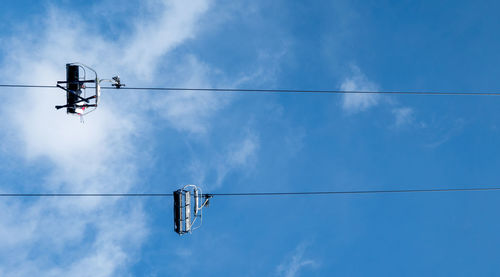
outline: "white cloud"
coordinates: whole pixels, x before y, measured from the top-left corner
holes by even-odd
[[[286,255],[288,256],[277,268],[277,272],[279,276],[290,277],[294,277],[299,276],[300,271],[306,267],[315,268],[319,266],[318,262],[311,259],[304,258],[304,254],[308,244],[302,243],[295,248],[292,254]]]
[[[433,121],[428,125],[424,126],[430,130],[431,130],[430,135],[430,142],[424,144],[425,147],[434,148],[438,147],[446,143],[450,140],[462,133],[468,122],[462,118],[447,118],[437,121]]]
[[[217,169],[218,174],[216,184],[211,188],[213,189],[221,186],[226,175],[231,171],[240,168],[245,168],[248,170],[254,164],[259,146],[260,146],[259,137],[255,134],[248,131],[248,133],[240,142],[234,143],[228,147],[227,151],[222,159],[218,164]]]
[[[225,179],[229,173],[239,170],[244,170],[245,173],[251,172],[251,170],[256,163],[259,149],[260,147],[260,138],[256,133],[249,129],[247,129],[244,134],[230,143],[219,152],[214,152],[206,159],[194,158],[186,169],[190,172],[197,184],[204,184],[208,182],[210,183],[203,188],[212,190],[221,187]]]
[[[180,131],[185,131],[193,134],[202,135],[206,133],[209,129],[209,120],[214,113],[229,103],[232,98],[230,95],[217,95],[212,92],[204,91],[184,91],[180,92],[172,92],[162,95],[157,95],[150,98],[151,108],[154,111],[162,118],[166,120],[171,127]],[[210,87],[210,68],[192,56],[188,56],[180,70],[182,76],[189,76],[183,80],[178,81],[178,85],[182,87]]]
[[[378,104],[380,99],[380,95],[376,94],[343,94],[343,100],[342,107],[346,112],[351,113],[355,113],[367,110],[369,108]],[[378,89],[376,85],[367,79],[367,78],[361,71],[358,67],[354,66],[352,68],[352,75],[344,80],[341,85],[340,89],[350,91],[375,91]]]
[[[128,192],[139,178],[135,172],[143,156],[141,147],[133,142],[147,131],[148,121],[138,103],[151,100],[150,96],[133,96],[124,92],[118,97],[108,97],[105,90],[99,110],[87,117],[85,124],[80,124],[77,119],[54,109],[54,105],[63,103],[66,99],[63,92],[28,89],[11,91],[11,97],[6,100],[9,104],[0,110],[3,145],[1,150],[26,158],[29,162],[27,169],[41,167],[49,169],[39,182],[25,186],[28,191],[85,192]],[[148,232],[141,202],[110,198],[59,198],[55,199],[38,199],[26,201],[18,199],[2,200],[0,204],[4,216],[0,217],[0,276],[113,276],[127,268]],[[7,56],[0,70],[2,77],[10,82],[48,84],[64,78],[64,63],[78,61],[93,65],[105,78],[119,70],[121,74],[129,77],[128,81],[138,82],[150,79],[165,54],[196,34],[198,20],[209,7],[209,1],[198,0],[187,3],[180,1],[154,1],[157,13],[150,18],[136,18],[132,34],[117,41],[110,41],[92,31],[94,26],[81,17],[73,16],[77,11],[68,11],[52,8],[43,24],[4,43]],[[216,110],[219,104],[209,96],[199,98],[193,95],[188,99],[165,95],[155,98],[167,103],[155,106],[154,111],[175,110],[167,117],[178,130],[198,130],[201,122]],[[177,107],[187,107],[186,103],[192,105],[186,109],[194,112],[176,111]],[[3,187],[3,191],[20,189]],[[201,116],[196,112],[205,109]],[[175,119],[184,118],[184,122]]]
[[[381,101],[392,106],[391,112],[394,117],[394,123],[392,127],[397,128],[416,123],[414,108],[402,106],[394,99],[387,97],[383,98],[380,94],[355,94],[344,94],[343,97],[342,107],[345,112],[349,114],[352,114],[365,111],[372,107],[379,105]],[[341,85],[341,90],[350,91],[359,91],[363,92],[378,91],[379,87],[365,76],[357,66],[352,66],[351,68],[352,72],[351,77],[345,78]],[[417,123],[420,127],[424,126],[424,123]]]
[[[412,108],[406,107],[401,107],[397,108],[393,108],[392,112],[395,118],[395,127],[399,127],[410,124],[415,121],[414,120],[414,111]]]
[[[135,32],[125,50],[123,56],[122,63],[130,68],[134,68],[134,73],[142,77],[150,77],[158,62],[158,58],[185,41],[186,39],[193,38],[198,27],[198,23],[200,16],[207,11],[210,5],[210,1],[204,0],[192,0],[188,2],[181,0],[174,0],[170,1],[153,1],[154,9],[159,14],[148,14],[148,17],[158,17],[158,19],[151,21],[147,19],[140,21],[135,24]]]
[[[254,135],[250,135],[245,138],[242,142],[236,145],[229,151],[227,159],[228,163],[232,165],[236,165],[240,166],[248,164],[249,160],[255,155],[255,153],[259,146],[258,138]]]

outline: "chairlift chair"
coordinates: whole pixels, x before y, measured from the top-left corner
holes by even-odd
[[[202,221],[202,212],[203,208],[208,206],[209,200],[213,196],[206,194],[202,194],[202,189],[194,185],[187,185],[173,192],[174,206],[174,231],[180,235],[189,233],[201,227]]]
[[[117,75],[110,80],[106,79],[99,79],[96,71],[90,67],[80,63],[68,63],[66,66],[66,81],[58,81],[56,86],[66,91],[66,97],[67,101],[65,105],[59,105],[54,107],[57,109],[66,108],[67,114],[74,114],[82,116],[87,114],[95,110],[99,103],[101,86],[101,82],[108,81],[116,88],[120,88],[124,86]],[[87,93],[87,84],[90,83],[95,85]],[[87,78],[87,73],[91,74],[91,78]],[[66,87],[63,87],[62,84],[66,84]]]

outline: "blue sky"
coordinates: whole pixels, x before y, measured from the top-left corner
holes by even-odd
[[[1,192],[170,192],[187,184],[196,184],[208,192],[359,190],[490,187],[498,184],[500,117],[495,97],[437,96],[239,94],[118,91],[104,91],[100,108],[85,118],[85,123],[52,108],[66,99],[61,91],[29,89],[2,89],[0,163]],[[376,90],[490,91],[499,88],[499,4],[495,1],[338,1],[213,1],[207,0],[177,1],[26,1],[6,2],[0,13],[0,83],[29,83],[53,85],[65,77],[65,63],[78,61],[94,67],[103,78],[118,74],[128,86],[156,86]],[[204,225],[191,235],[180,237],[173,232],[171,199],[0,199],[0,276],[223,276],[499,276],[498,194],[494,192],[447,193],[261,198],[216,197],[204,214]]]

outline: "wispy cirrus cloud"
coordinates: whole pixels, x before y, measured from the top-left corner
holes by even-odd
[[[416,120],[415,110],[410,107],[401,105],[398,101],[390,97],[384,97],[379,94],[355,94],[344,94],[342,100],[342,108],[346,114],[354,114],[369,110],[370,108],[385,104],[385,106],[389,105],[391,113],[394,119],[394,122],[390,128],[400,128],[413,125],[423,127],[425,124],[421,122],[417,123]],[[349,77],[345,78],[341,84],[341,90],[350,91],[367,91],[367,92],[380,90],[379,86],[373,82],[362,72],[358,66],[352,65]]]
[[[277,267],[276,271],[279,276],[289,277],[293,277],[300,276],[300,271],[306,268],[311,268],[313,269],[318,267],[319,263],[312,259],[304,257],[306,249],[308,245],[305,243],[301,243],[296,247],[292,253],[288,254],[282,263]]]
[[[424,146],[430,148],[434,148],[439,147],[449,141],[453,138],[460,135],[464,130],[468,123],[466,119],[460,118],[445,118],[447,119],[430,122],[427,128],[433,131],[429,137],[429,142],[424,144]]]
[[[222,97],[209,93],[194,93],[136,94],[125,91],[103,91],[100,108],[87,117],[84,124],[79,124],[79,119],[54,109],[54,105],[64,103],[66,97],[62,91],[43,91],[35,89],[17,90],[4,100],[10,104],[0,110],[0,114],[5,120],[0,123],[2,143],[0,160],[14,155],[27,163],[21,166],[26,170],[44,168],[37,184],[23,184],[23,188],[3,186],[2,191],[55,192],[125,192],[136,189],[139,178],[138,171],[152,154],[139,142],[154,132],[156,126],[168,127],[189,138],[193,133],[196,141],[210,135],[213,116],[232,101],[232,97]],[[118,72],[127,84],[148,84],[151,80],[175,86],[209,87],[221,84],[213,79],[214,69],[189,53],[172,61],[168,54],[191,39],[196,38],[202,18],[210,11],[212,1],[198,0],[189,2],[149,0],[141,3],[137,10],[148,9],[152,12],[147,17],[133,16],[117,37],[111,38],[93,31],[99,28],[94,22],[74,16],[76,12],[53,6],[47,10],[42,23],[3,41],[3,51],[6,55],[0,68],[2,78],[10,83],[21,83],[54,84],[56,80],[65,79],[64,63],[76,61],[84,62],[97,69],[101,77],[109,77]],[[141,202],[115,198],[60,198],[28,201],[16,199],[0,202],[0,206],[7,215],[0,219],[0,276],[107,276],[126,275],[127,270],[136,258],[149,233],[148,217],[143,210]],[[228,173],[255,165],[260,144],[258,133],[248,129],[243,135],[225,140],[223,148],[207,169],[205,160],[197,164],[194,158],[188,182],[205,180],[206,171],[216,172],[210,188],[221,186]],[[225,83],[238,85],[269,74],[262,70],[257,74],[240,73],[234,81],[224,79]],[[169,75],[165,81],[165,69]],[[172,64],[181,60],[181,65]],[[88,40],[88,34],[95,34]]]
[[[17,190],[53,192],[126,192],[134,188],[138,178],[136,171],[144,156],[140,145],[135,143],[141,136],[148,133],[148,110],[136,107],[136,103],[151,99],[147,96],[120,95],[120,101],[114,101],[104,94],[100,108],[88,117],[85,124],[80,124],[78,119],[55,110],[54,105],[65,102],[64,93],[27,89],[15,91],[6,101],[11,105],[1,108],[2,148],[4,153],[21,157],[28,161],[25,170],[43,167],[45,172],[36,184],[24,184],[23,188],[2,186],[3,191]],[[5,215],[0,220],[0,276],[115,276],[127,269],[148,234],[147,219],[140,202],[121,199],[85,198],[59,199],[1,200],[0,205]],[[94,35],[91,39],[85,40],[95,27],[91,21],[74,16],[75,12],[54,7],[48,9],[44,22],[29,31],[4,40],[3,46],[6,56],[0,69],[4,80],[21,83],[51,84],[64,77],[64,63],[81,61],[89,64],[105,76],[118,72],[128,77],[128,81],[140,83],[152,78],[164,55],[190,38],[196,36],[198,21],[208,10],[211,1],[197,0],[186,4],[181,1],[147,1],[142,4],[155,4],[155,14],[147,18],[133,18],[131,36],[108,41],[103,35]],[[201,101],[193,96],[191,110],[201,110],[209,101],[211,108],[203,115],[183,113],[184,122],[176,121],[177,113],[167,115],[167,121],[172,119],[172,126],[181,130],[195,130],[200,121],[219,107],[208,96]],[[167,98],[168,102],[149,110],[157,113],[185,106],[185,99]]]
[[[216,186],[221,186],[224,178],[231,170],[239,168],[250,168],[252,163],[254,164],[259,147],[260,143],[259,137],[253,132],[247,131],[247,134],[243,137],[241,141],[234,143],[228,147],[224,156],[219,164],[217,169],[218,175],[217,179]]]
[[[413,123],[415,119],[414,111],[412,108],[408,107],[400,107],[392,109],[392,113],[395,118],[395,124],[394,122],[395,127],[399,127]]]
[[[378,105],[380,99],[380,95],[374,94],[343,94],[342,106],[343,110],[348,113],[356,113],[364,111],[374,106]],[[340,90],[353,91],[375,91],[379,88],[375,83],[371,82],[361,71],[358,66],[351,66],[351,70],[352,72],[349,77],[345,78],[342,82],[340,86]]]
[[[207,184],[206,187],[211,189],[211,190],[219,188],[223,185],[228,174],[240,170],[245,170],[246,172],[250,172],[257,162],[258,153],[260,148],[260,139],[257,133],[251,129],[247,129],[243,134],[234,139],[218,153],[214,153],[212,157],[201,159],[195,157],[188,166],[188,170],[198,184]]]
[[[151,1],[157,14],[149,14],[149,17],[156,17],[156,20],[141,19],[134,26],[133,34],[130,39],[124,39],[129,44],[120,52],[123,58],[118,60],[120,64],[124,65],[133,70],[134,73],[142,78],[150,79],[156,67],[159,63],[159,58],[182,43],[189,39],[194,37],[200,27],[198,23],[201,17],[210,7],[211,1],[203,0],[195,0],[187,2],[180,0],[174,0],[170,1]]]
[[[209,122],[213,115],[219,110],[223,108],[231,102],[232,98],[226,95],[218,95],[212,92],[183,91],[181,92],[174,92],[161,95],[156,95],[147,99],[148,103],[151,103],[149,109],[155,112],[158,116],[166,121],[169,126],[179,131],[197,135],[204,135],[210,130],[210,126]],[[179,75],[184,76],[177,84],[180,87],[197,87],[208,88],[213,86],[211,72],[211,67],[203,63],[193,56],[189,54],[183,61],[183,65],[179,66]]]

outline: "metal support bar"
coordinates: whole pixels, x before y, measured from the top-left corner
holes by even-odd
[[[58,84],[57,87],[58,87],[66,91],[67,92],[72,94],[79,99],[81,100],[77,102],[74,103],[77,103],[83,101],[88,102],[86,103],[90,102],[87,100],[92,98],[93,97],[86,98],[82,97],[75,92],[71,90],[69,90],[63,87]]]
[[[72,82],[66,81],[57,81],[57,84],[74,84],[91,83],[95,83],[96,81],[92,79],[93,80],[87,80],[71,81]]]

